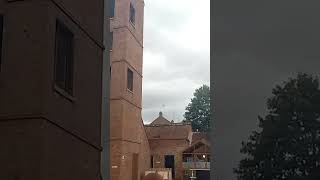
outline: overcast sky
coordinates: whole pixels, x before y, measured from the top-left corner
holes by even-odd
[[[320,7],[318,1],[278,0],[257,1],[255,0],[215,0],[213,8],[214,19],[213,20],[214,31],[213,38],[214,57],[213,62],[213,82],[215,86],[213,100],[214,98],[214,144],[213,148],[214,156],[214,168],[215,180],[219,177],[219,180],[235,180],[232,169],[236,167],[241,157],[239,150],[241,145],[241,141],[246,140],[250,133],[257,128],[257,116],[266,114],[266,99],[270,97],[272,88],[276,85],[299,72],[305,72],[319,75],[320,69]]]
[[[164,116],[170,120],[181,121],[186,107],[193,96],[194,90],[205,84],[209,85],[210,79],[210,0],[198,0],[197,2],[190,0],[145,0],[144,30],[143,86],[143,105],[142,116],[145,123],[149,123],[158,116],[159,111],[163,111]]]

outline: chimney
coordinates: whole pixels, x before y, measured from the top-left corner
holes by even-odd
[[[159,117],[162,117],[162,113],[163,114],[160,110],[159,115]]]

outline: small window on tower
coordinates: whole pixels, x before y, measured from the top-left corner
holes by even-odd
[[[130,3],[130,22],[133,24],[135,24],[135,9],[132,3]]]
[[[128,67],[127,74],[127,88],[128,90],[133,91],[133,73]]]

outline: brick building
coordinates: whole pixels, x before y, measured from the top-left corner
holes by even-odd
[[[210,151],[210,143],[209,138],[207,133],[199,132],[193,132],[192,135],[192,140],[190,145],[182,151],[183,166],[184,176],[185,179],[190,179],[190,177],[196,177],[197,180],[205,180],[210,179],[210,162],[211,158]]]
[[[151,125],[144,125],[141,116],[142,79],[143,31],[143,12],[144,4],[143,0],[102,0],[80,1],[76,3],[70,0],[26,0],[18,1],[8,0],[0,3],[0,140],[5,145],[0,148],[0,179],[29,180],[45,180],[66,179],[89,180],[100,179],[106,173],[105,169],[110,168],[110,175],[112,180],[140,180],[145,171],[153,167],[172,167],[175,179],[181,179],[183,175],[183,160],[182,151],[187,151],[192,144],[191,124],[171,123],[161,115]],[[106,136],[110,129],[110,157],[109,167],[105,167],[108,154],[104,154],[104,145],[108,144]],[[108,118],[110,118],[110,128],[106,131]],[[108,76],[110,69],[110,88]],[[110,108],[107,107],[110,100]]]
[[[189,146],[191,141],[192,132],[192,128],[190,124],[184,123],[172,123],[163,117],[161,111],[158,118],[153,121],[150,125],[145,125],[146,130],[148,139],[150,145],[150,149],[152,160],[152,168],[172,168],[172,177],[178,180],[182,180],[183,174],[182,160],[182,156],[181,152]]]
[[[109,72],[109,64],[108,59],[104,59],[104,46],[105,42],[104,29],[108,24],[104,22],[105,0],[80,1],[64,0],[1,0],[0,5],[0,37],[1,42],[0,71],[0,140],[2,144],[0,150],[0,180],[55,180],[59,179],[82,180],[96,180],[101,179],[101,126],[103,91],[108,89],[108,82],[103,80],[103,73]],[[105,69],[104,62],[108,63]]]
[[[109,19],[110,23],[110,32],[113,39],[110,50],[110,70],[111,72],[110,87],[110,164],[111,180],[135,180],[142,179],[146,171],[152,168],[172,168],[172,177],[177,180],[183,180],[184,176],[189,174],[195,170],[195,165],[191,169],[187,162],[184,162],[183,153],[190,153],[187,156],[194,152],[189,152],[188,148],[193,147],[193,150],[197,149],[203,145],[203,137],[200,137],[200,143],[193,144],[192,138],[196,134],[192,132],[191,124],[185,123],[174,123],[169,121],[160,113],[158,118],[148,125],[144,125],[141,115],[142,90],[143,38],[144,0],[113,0]],[[209,149],[206,143],[206,150]]]
[[[111,81],[110,102],[110,171],[112,180],[136,180],[141,178],[146,170],[150,167],[150,163],[149,146],[143,124],[141,115],[142,87],[142,68],[143,46],[143,24],[144,4],[144,0],[121,0],[117,1],[113,1],[113,12],[110,17],[110,31],[113,37],[113,41],[110,56]]]
[[[151,159],[151,168],[172,168],[172,175],[173,179],[177,180],[190,179],[191,176],[197,177],[198,180],[207,180],[208,178],[210,167],[210,146],[209,139],[207,133],[192,132],[192,128],[190,123],[183,123],[185,122],[177,123],[171,122],[165,118],[160,111],[158,119],[157,117],[150,125],[145,125],[145,129],[147,133],[149,144]]]

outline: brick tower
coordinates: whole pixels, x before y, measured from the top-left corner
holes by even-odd
[[[141,114],[142,88],[142,68],[143,46],[143,24],[144,4],[143,0],[114,0],[114,11],[110,19],[110,30],[113,37],[112,47],[110,55],[111,82],[110,101],[110,160],[110,172],[112,180],[135,180],[139,179],[143,172],[150,164],[148,152],[149,152],[148,144],[142,121]]]

